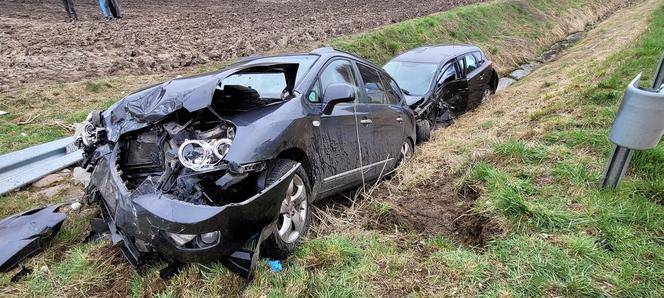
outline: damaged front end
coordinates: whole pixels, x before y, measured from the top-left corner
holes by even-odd
[[[102,218],[91,223],[96,231],[110,233],[113,244],[120,244],[127,259],[137,267],[145,255],[156,253],[176,263],[222,261],[230,270],[249,278],[258,255],[259,247],[270,225],[277,219],[282,201],[298,164],[271,185],[265,185],[266,162],[238,164],[225,159],[234,142],[236,126],[209,107],[191,112],[184,109],[178,109],[146,125],[127,116],[120,123],[112,109],[91,114],[79,134],[77,143],[84,151],[83,166],[93,171],[87,190],[89,199],[100,203]],[[113,136],[113,130],[121,128],[127,132]],[[131,129],[126,129],[128,123],[132,123]]]

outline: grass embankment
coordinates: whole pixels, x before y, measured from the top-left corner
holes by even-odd
[[[379,64],[383,64],[396,55],[410,49],[428,44],[449,43],[471,43],[479,46],[485,50],[500,71],[508,71],[539,56],[544,50],[572,33],[582,31],[589,25],[615,10],[628,1],[614,0],[586,1],[582,0],[537,0],[535,1],[495,1],[463,7],[447,12],[409,20],[349,38],[342,38],[332,42],[335,46],[358,54]]]
[[[470,185],[481,193],[473,210],[489,218],[487,224],[499,230],[483,248],[466,247],[451,240],[453,235],[422,235],[399,227],[377,230],[366,228],[363,217],[389,213],[393,203],[377,197],[360,201],[355,206],[318,214],[322,221],[315,227],[316,237],[303,243],[294,256],[285,262],[283,273],[272,273],[261,261],[254,282],[246,284],[218,264],[191,266],[166,283],[158,278],[158,271],[164,264],[155,264],[134,275],[117,250],[109,249],[106,243],[75,244],[75,240],[84,237],[83,216],[75,216],[53,242],[54,248],[27,262],[36,272],[19,283],[9,283],[10,275],[0,275],[0,295],[73,296],[107,295],[214,296],[302,296],[351,297],[368,295],[397,296],[413,295],[458,296],[478,295],[495,296],[603,296],[655,296],[664,291],[664,208],[659,200],[664,196],[664,148],[637,154],[623,186],[617,191],[603,191],[597,187],[610,145],[606,136],[618,106],[621,91],[634,74],[644,70],[651,74],[664,42],[664,8],[661,1],[649,0],[647,4],[621,11],[589,34],[588,39],[557,61],[544,67],[472,114],[463,117],[452,127],[436,132],[434,140],[420,148],[420,155],[394,179],[380,188],[404,197],[414,193],[435,199],[449,194],[428,191],[440,178],[441,171],[458,178],[447,183]],[[8,201],[23,202],[21,206],[40,205],[39,199],[26,192],[3,199],[0,211],[5,214],[12,208]],[[554,1],[529,1],[543,7],[553,7]],[[560,5],[578,5],[595,1],[562,1]],[[81,90],[84,85],[72,84],[62,90]],[[512,18],[505,21],[520,23],[532,20]],[[102,105],[108,98],[89,102]]]

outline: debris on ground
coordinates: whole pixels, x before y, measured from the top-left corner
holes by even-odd
[[[280,260],[268,260],[266,261],[272,272],[281,272],[283,268]]]
[[[14,283],[19,282],[19,281],[33,272],[32,268],[26,266],[22,266],[22,269],[11,278],[11,282]]]
[[[64,180],[64,178],[62,175],[55,173],[57,174],[51,174],[44,177],[37,181],[32,184],[33,187],[42,188],[47,187]]]
[[[8,112],[0,110],[0,116],[2,116],[8,114]]]
[[[7,272],[16,266],[23,260],[34,255],[45,246],[48,241],[55,237],[67,215],[58,211],[62,204],[57,204],[46,207],[38,208],[8,217],[0,221],[0,255],[0,272]]]
[[[81,208],[82,204],[78,202],[75,202],[71,204],[70,207],[73,210],[77,210]]]

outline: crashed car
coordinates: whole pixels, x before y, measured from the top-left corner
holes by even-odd
[[[127,259],[137,266],[145,255],[155,253],[178,262],[204,262],[220,260],[232,270],[245,276],[250,274],[258,252],[273,259],[289,256],[308,228],[311,218],[311,203],[387,175],[414,152],[415,120],[398,85],[381,68],[351,54],[328,48],[322,48],[306,54],[248,58],[217,72],[172,80],[130,94],[104,111],[91,113],[76,142],[84,151],[83,166],[93,173],[87,189],[88,198],[100,204],[103,221],[115,245],[121,243]]]
[[[417,115],[417,141],[421,142],[429,140],[432,131],[438,123],[450,123],[454,118],[467,111],[472,110],[488,99],[497,89],[499,78],[491,62],[478,47],[469,45],[434,45],[413,49],[397,56],[382,67],[390,74],[401,87],[406,96],[407,103]]]

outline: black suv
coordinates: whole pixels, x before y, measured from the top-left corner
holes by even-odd
[[[417,115],[417,136],[418,142],[427,141],[437,123],[449,123],[457,116],[476,107],[488,99],[491,94],[495,93],[499,79],[492,62],[488,60],[479,47],[468,45],[434,45],[413,49],[394,58],[382,67],[397,81],[406,95],[407,103]]]
[[[113,243],[122,243],[127,259],[137,265],[143,255],[155,252],[182,263],[221,260],[232,270],[243,275],[250,274],[259,249],[269,257],[282,258],[290,254],[307,229],[311,218],[311,202],[341,192],[389,174],[405,159],[413,155],[415,136],[415,118],[396,82],[380,68],[356,56],[329,48],[322,48],[307,54],[249,58],[218,72],[168,81],[133,93],[102,112],[92,113],[80,130],[77,143],[84,151],[84,164],[93,174],[87,190],[89,199],[100,203],[102,214],[102,228],[112,235]]]

